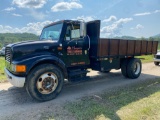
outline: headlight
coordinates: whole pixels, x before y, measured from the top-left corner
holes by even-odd
[[[24,65],[16,65],[12,64],[12,71],[17,72],[26,72],[26,66]]]

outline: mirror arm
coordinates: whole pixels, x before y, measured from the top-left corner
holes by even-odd
[[[80,37],[83,37],[83,39],[86,35],[86,25],[85,21],[80,21]]]

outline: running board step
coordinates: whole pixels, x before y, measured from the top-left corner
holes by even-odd
[[[84,70],[73,70],[68,72],[70,73],[69,74],[68,73],[69,77],[78,76],[85,75],[90,71]]]

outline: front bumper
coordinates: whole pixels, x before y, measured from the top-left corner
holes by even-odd
[[[154,58],[154,62],[160,62],[160,59],[158,59]]]
[[[24,87],[25,79],[25,77],[20,77],[16,76],[11,73],[5,68],[4,71],[5,69],[5,74],[9,82],[13,85],[17,87]]]

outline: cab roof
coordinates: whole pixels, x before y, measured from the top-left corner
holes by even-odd
[[[45,26],[44,28],[57,24],[64,23],[80,23],[80,21],[76,20],[59,20],[61,21],[57,21],[52,23]]]

